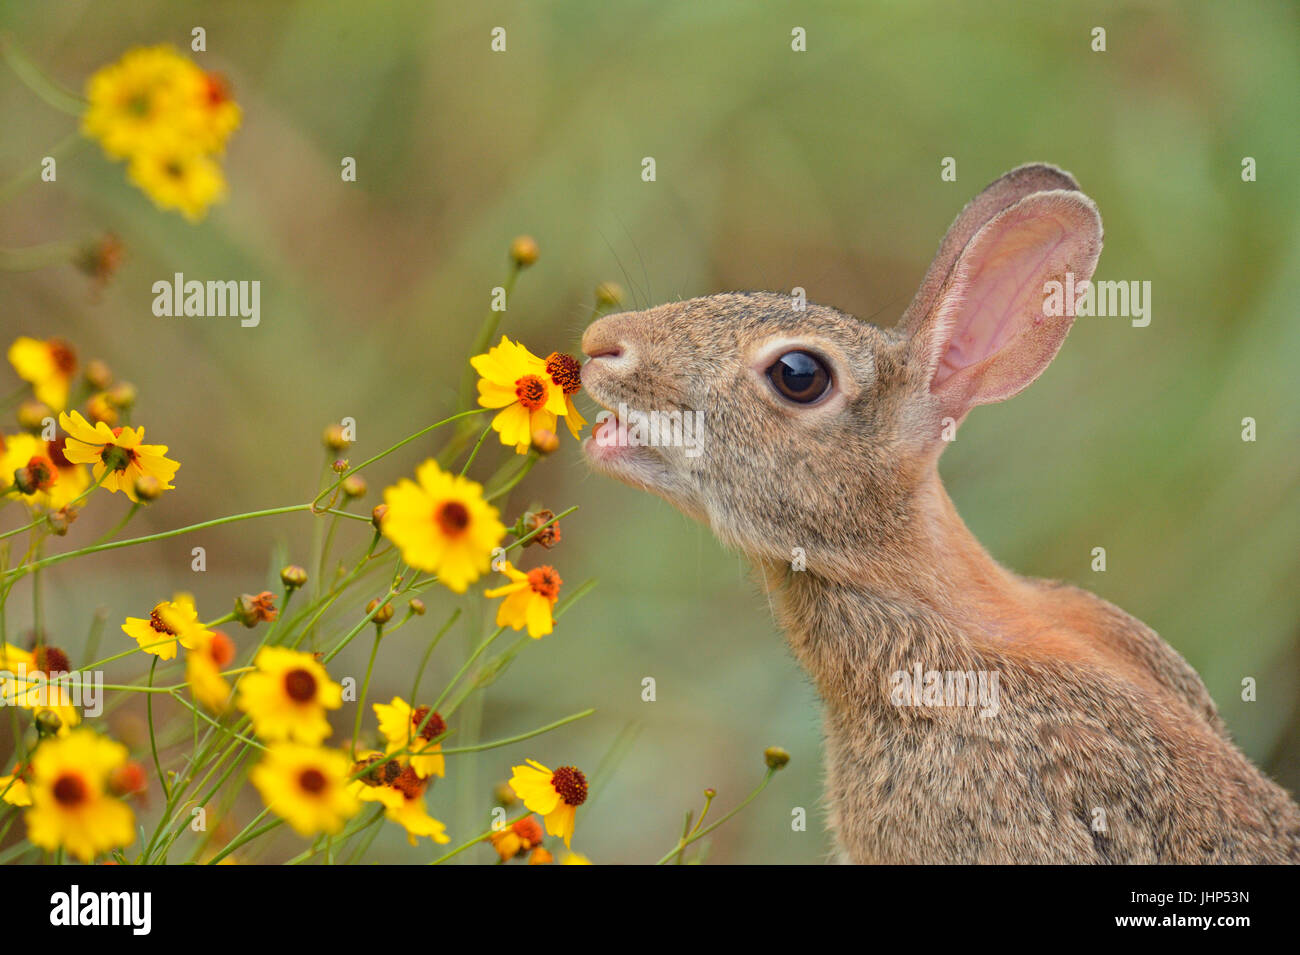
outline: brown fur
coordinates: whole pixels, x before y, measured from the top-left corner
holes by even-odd
[[[796,657],[811,674],[824,701],[829,822],[842,849],[854,862],[1221,863],[1300,861],[1300,808],[1234,746],[1200,678],[1181,656],[1146,626],[1098,597],[1067,585],[1017,576],[996,563],[966,529],[943,488],[936,468],[945,416],[958,422],[973,405],[1009,397],[1037,377],[1063,342],[1070,321],[1035,315],[1036,286],[1069,270],[1090,277],[1101,245],[1100,218],[1067,173],[1036,164],[1015,170],[986,189],[957,219],[898,329],[883,330],[826,307],[795,311],[788,296],[769,293],[721,294],[600,319],[584,335],[586,389],[605,408],[705,412],[706,442],[698,458],[670,446],[606,455],[587,442],[594,467],[668,499],[755,561]],[[891,703],[890,675],[919,665],[925,670],[993,672],[1000,678],[1000,713],[987,719],[972,707],[907,707]],[[836,392],[817,406],[794,407],[774,393],[762,373],[777,353],[800,346],[820,353],[835,367]],[[1005,321],[971,320],[986,301],[1005,302]],[[998,269],[1018,269],[1013,280],[1002,282]],[[798,552],[807,569],[791,569]]]

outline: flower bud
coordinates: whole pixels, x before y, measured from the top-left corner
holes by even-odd
[[[378,504],[372,510],[371,523],[377,530],[382,529],[382,522],[388,510],[387,504]]]
[[[298,565],[286,565],[280,572],[280,578],[285,587],[291,589],[295,589],[303,587],[308,582],[308,575],[306,570],[302,567]]]
[[[136,480],[134,490],[139,500],[149,502],[156,500],[163,493],[163,485],[157,477],[149,474],[143,474]]]
[[[39,736],[43,737],[56,735],[63,725],[61,718],[53,710],[43,709],[36,712],[33,719]]]
[[[112,383],[112,374],[108,365],[100,359],[92,359],[87,365],[84,371],[85,381],[96,391],[105,391]]]
[[[539,254],[539,248],[537,243],[531,236],[523,235],[515,238],[512,242],[510,248],[510,256],[517,266],[521,268],[530,266],[538,260]]]
[[[110,792],[120,797],[144,793],[147,788],[147,780],[144,769],[139,762],[131,760],[114,769],[109,775],[108,786]]]
[[[28,461],[27,465],[16,469],[13,476],[13,484],[21,494],[28,495],[34,494],[39,491],[46,490],[53,486],[56,477],[53,465],[48,459],[40,456],[34,456]]]
[[[505,781],[497,784],[494,790],[494,797],[498,805],[504,808],[509,808],[516,804],[518,799],[512,788]]]
[[[422,617],[426,612],[426,606],[423,601],[418,598],[412,598],[409,603],[409,609],[411,613]]]
[[[787,765],[790,759],[789,753],[781,747],[769,747],[764,752],[764,759],[769,769],[778,770]]]
[[[105,391],[105,398],[118,409],[128,409],[134,405],[137,397],[136,387],[128,382],[118,382]]]
[[[87,417],[92,422],[103,422],[111,427],[115,425],[119,418],[118,408],[109,400],[106,393],[100,391],[89,398],[86,405]]]
[[[17,410],[17,419],[20,426],[26,431],[39,432],[44,428],[46,420],[54,416],[52,409],[44,403],[34,399],[27,399],[20,404]]]
[[[534,448],[542,454],[550,454],[559,449],[559,440],[555,433],[548,429],[539,429],[532,434],[532,443]]]
[[[377,625],[381,625],[385,624],[391,620],[394,614],[394,610],[391,604],[386,602],[381,607],[377,598],[371,600],[366,607],[367,614],[374,613],[370,620]]]
[[[602,307],[610,307],[620,305],[624,300],[624,290],[619,284],[612,282],[602,282],[595,288],[595,297],[598,305]]]
[[[341,424],[336,423],[327,426],[323,434],[322,439],[326,448],[335,452],[345,451],[352,443],[346,437],[344,429]]]
[[[341,458],[336,460],[331,464],[331,469],[338,474],[344,474],[349,468],[349,460]]]
[[[258,622],[264,621],[271,622],[278,618],[279,612],[274,605],[274,595],[267,590],[257,595],[243,594],[236,598],[234,611],[236,619],[248,628],[255,627]]]
[[[342,489],[345,495],[349,498],[358,498],[364,496],[368,490],[366,481],[359,475],[350,475],[343,480],[342,485]]]

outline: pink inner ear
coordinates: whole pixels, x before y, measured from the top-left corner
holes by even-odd
[[[1022,224],[1014,237],[1004,237],[986,254],[976,254],[973,262],[964,262],[966,289],[955,317],[951,335],[932,379],[931,390],[935,390],[952,375],[993,356],[1025,328],[1042,323],[1043,280],[1049,261],[1067,241],[1068,233],[1064,224],[1048,214]]]

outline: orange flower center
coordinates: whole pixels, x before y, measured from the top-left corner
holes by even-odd
[[[30,484],[34,490],[47,490],[55,483],[57,475],[52,461],[42,456],[33,456],[26,465],[29,476]]]
[[[581,390],[580,364],[575,358],[567,354],[553,352],[548,358],[546,364],[547,371],[555,382],[563,391],[566,396]]]
[[[536,593],[551,601],[557,599],[562,580],[554,569],[547,564],[529,571],[527,575],[530,588]]]
[[[207,105],[211,108],[217,107],[230,99],[230,86],[225,76],[218,73],[207,73],[205,77],[205,90]]]
[[[408,765],[402,769],[401,773],[389,784],[409,800],[413,800],[419,797],[423,792],[426,782],[420,778],[412,767]]]
[[[542,829],[535,816],[529,815],[513,823],[511,828],[528,846],[537,845],[543,841],[543,834]]]
[[[150,615],[150,625],[155,631],[168,636],[174,636],[178,633],[168,624],[164,620],[159,609],[154,609]]]
[[[47,443],[45,449],[46,455],[55,467],[61,469],[66,469],[73,466],[71,462],[65,456],[65,439]]]
[[[540,408],[545,404],[547,393],[545,382],[539,377],[535,375],[525,375],[517,380],[515,392],[519,402],[524,408],[531,412]]]
[[[327,788],[327,779],[321,771],[315,768],[309,768],[304,770],[299,774],[298,783],[301,790],[312,795],[319,794]]]
[[[68,657],[61,649],[54,647],[41,646],[36,648],[33,653],[34,668],[48,674],[71,673],[71,665]]]
[[[221,631],[214,631],[208,650],[210,658],[220,669],[233,662],[236,650],[235,646],[231,638]]]
[[[294,701],[300,703],[310,702],[315,698],[317,685],[316,678],[309,671],[299,668],[287,672],[284,677],[284,686],[286,694]]]
[[[58,371],[65,376],[71,376],[77,365],[75,352],[68,342],[60,338],[53,338],[48,343],[51,359]]]
[[[430,708],[426,706],[419,706],[412,711],[411,719],[412,727],[426,740],[434,740],[446,732],[446,722],[436,711],[430,716]],[[423,723],[423,730],[419,729]]]
[[[552,785],[556,791],[567,805],[576,807],[585,802],[588,792],[588,785],[585,775],[575,767],[566,766],[556,769],[552,776]]]
[[[65,808],[72,809],[88,800],[88,787],[81,777],[73,773],[66,773],[58,778],[55,782],[52,789],[56,801]]]
[[[435,511],[434,519],[443,533],[448,536],[455,537],[465,532],[470,523],[470,512],[464,504],[458,501],[448,501],[440,504]]]

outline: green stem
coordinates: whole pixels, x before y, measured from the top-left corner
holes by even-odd
[[[738,813],[757,797],[766,787],[775,773],[775,769],[769,768],[765,776],[758,786],[748,797],[732,810],[710,826],[693,834],[688,838],[681,840],[677,846],[658,861],[655,865],[663,865],[683,851],[691,844],[697,841],[716,829]]]

